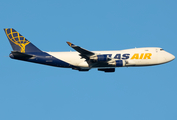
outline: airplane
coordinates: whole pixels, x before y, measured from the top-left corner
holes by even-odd
[[[118,67],[129,67],[144,66],[148,66],[157,65],[169,62],[175,59],[175,56],[158,47],[148,47],[140,48],[128,49],[116,51],[90,51],[78,46],[71,43],[72,42],[67,42],[68,45],[72,48],[78,52],[46,52],[42,51],[34,45],[13,28],[6,28],[4,30],[9,41],[13,49],[10,54],[9,56],[10,58],[24,61],[42,64],[52,66],[66,68],[72,68],[73,70],[84,71],[88,71],[93,68],[97,68],[99,70],[97,71],[111,72],[115,72],[115,68]]]

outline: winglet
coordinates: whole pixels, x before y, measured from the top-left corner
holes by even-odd
[[[70,42],[67,42],[67,44],[71,47],[75,45]]]

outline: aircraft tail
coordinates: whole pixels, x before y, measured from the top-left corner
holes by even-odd
[[[7,38],[8,38],[11,45],[14,51],[17,51],[22,53],[35,52],[43,52],[35,46],[29,41],[18,32],[12,28],[7,28],[3,30],[5,31]]]

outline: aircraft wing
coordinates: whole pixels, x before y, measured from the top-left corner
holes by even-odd
[[[70,42],[67,42],[67,44],[78,52],[79,52],[81,57],[86,59],[87,60],[88,60],[90,56],[94,55],[96,54],[92,52],[80,47],[75,45]]]
[[[110,66],[108,62],[112,62],[110,61],[114,59],[110,58],[107,54],[101,54],[92,52],[80,47],[75,45],[70,42],[67,42],[67,44],[78,52],[80,53],[81,58],[85,58],[87,62],[88,63],[90,68],[93,67],[99,67],[103,65],[108,66]]]

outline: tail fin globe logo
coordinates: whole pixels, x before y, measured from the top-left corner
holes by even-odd
[[[11,29],[5,29],[5,32],[9,40],[20,47],[21,49],[19,50],[23,53],[25,53],[25,49],[26,45],[28,45],[30,43],[26,38],[21,35],[16,31],[14,29],[10,28]]]

